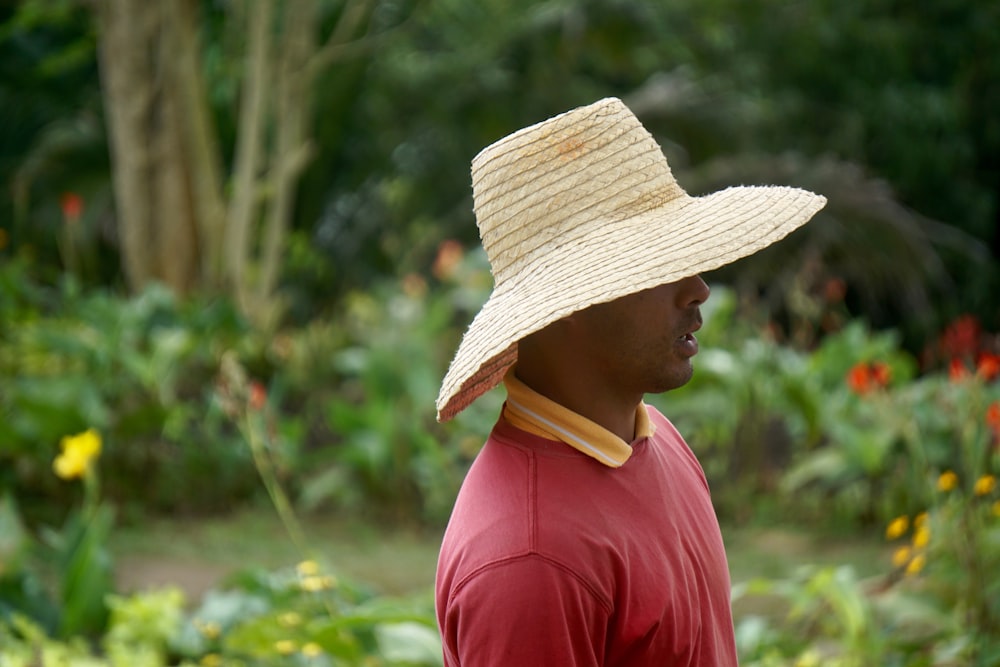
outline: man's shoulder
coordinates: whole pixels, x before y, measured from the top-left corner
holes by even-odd
[[[562,548],[566,542],[579,539],[581,530],[594,523],[582,514],[593,500],[585,493],[587,476],[601,466],[562,443],[548,442],[512,427],[495,429],[472,465],[462,485],[444,537],[441,558],[461,560],[464,568],[517,556],[534,553],[561,560],[574,550]]]

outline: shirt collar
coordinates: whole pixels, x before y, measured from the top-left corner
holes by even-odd
[[[508,395],[503,414],[505,418],[515,426],[539,436],[561,441],[607,466],[617,468],[624,464],[632,454],[633,448],[618,436],[598,424],[531,389],[515,376],[515,369],[511,368],[503,379]],[[650,420],[644,403],[640,402],[636,409],[635,440],[651,436],[655,428]]]

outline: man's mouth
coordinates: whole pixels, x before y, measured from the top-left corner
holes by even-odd
[[[698,351],[698,342],[695,334],[702,326],[702,320],[700,315],[685,332],[676,339],[682,347],[685,354],[689,356],[694,356]]]

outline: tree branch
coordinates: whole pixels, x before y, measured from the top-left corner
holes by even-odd
[[[228,211],[226,231],[226,277],[242,308],[248,307],[245,299],[247,292],[245,269],[252,252],[252,228],[257,208],[255,186],[263,151],[265,121],[267,109],[264,93],[270,81],[268,63],[271,51],[271,24],[274,4],[272,0],[260,0],[254,11],[249,12],[249,36],[239,118],[239,132],[234,160],[233,189]]]

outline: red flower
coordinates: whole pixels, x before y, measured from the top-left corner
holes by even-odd
[[[953,358],[949,365],[949,377],[951,381],[956,383],[962,381],[970,375],[969,369],[960,358]]]
[[[975,355],[979,347],[981,328],[977,319],[971,315],[963,315],[951,323],[945,330],[941,339],[941,346],[946,355],[950,358]]]
[[[859,362],[849,370],[846,381],[850,389],[858,395],[864,395],[875,389],[885,387],[889,384],[891,377],[891,368],[883,362]]]
[[[872,388],[872,380],[870,368],[867,363],[861,362],[853,366],[849,371],[846,380],[849,387],[853,392],[859,395],[863,395],[869,392]]]
[[[1000,355],[995,354],[988,352],[984,352],[980,354],[977,366],[977,375],[986,381],[994,380],[1000,373]]]
[[[1000,401],[995,401],[989,405],[986,412],[986,424],[1000,435]]]
[[[256,411],[260,410],[265,406],[267,399],[266,389],[262,384],[256,381],[251,381],[249,389],[249,404],[250,408]]]
[[[889,366],[882,362],[874,362],[871,366],[871,372],[874,382],[880,387],[887,387],[891,379],[891,370]]]
[[[995,448],[1000,449],[1000,401],[995,401],[988,406],[986,413],[986,422],[988,427],[992,432],[992,441]]]
[[[78,221],[82,214],[84,205],[83,199],[79,194],[72,192],[65,192],[60,195],[60,207],[65,218],[69,222],[74,222]]]
[[[844,300],[846,293],[846,285],[845,281],[839,278],[830,278],[825,283],[823,288],[825,300],[830,303],[838,303]]]

